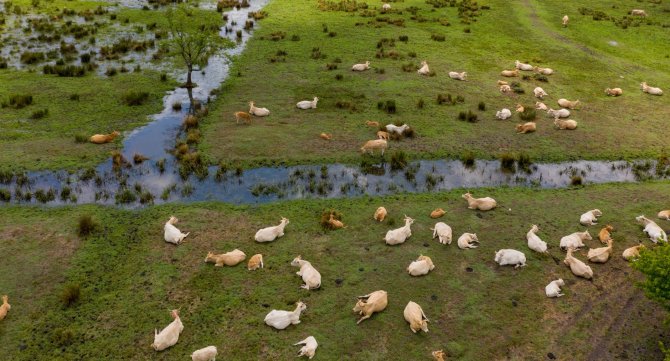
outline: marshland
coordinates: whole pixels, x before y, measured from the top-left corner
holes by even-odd
[[[443,349],[447,360],[669,360],[670,330],[667,323],[670,295],[664,273],[670,265],[667,240],[670,223],[658,212],[670,209],[670,155],[664,123],[670,114],[666,92],[670,83],[670,4],[664,1],[452,0],[180,0],[8,0],[0,2],[0,256],[0,295],[8,295],[7,307],[0,305],[0,354],[7,360],[81,360],[199,359],[195,351],[214,345],[221,360],[293,360],[301,349],[293,344],[312,335],[318,343],[315,360],[440,360],[430,353]],[[588,230],[593,238],[572,253],[593,272],[588,280],[566,264],[561,237]],[[357,326],[356,301],[377,289],[388,292],[388,305]],[[306,305],[299,322],[279,331],[263,320],[271,310],[293,310],[299,300]],[[303,289],[291,261],[300,255],[320,272],[317,289]],[[246,258],[236,266],[217,267],[203,261],[209,252],[221,253],[242,250]],[[403,310],[410,300],[421,306],[429,331],[413,333]],[[523,252],[523,267],[500,266],[494,254],[503,248]],[[422,254],[436,267],[421,277],[409,276],[407,267]],[[469,209],[463,194],[495,198],[493,210]],[[432,235],[438,221],[453,228],[453,244],[442,244]],[[272,242],[261,242],[254,233],[288,219]],[[536,224],[547,253],[533,251],[525,235]],[[388,232],[405,226],[410,218],[411,236],[391,246]],[[478,235],[477,249],[460,249],[457,240],[465,232]],[[553,280],[564,279],[561,298],[548,297],[543,288]],[[598,225],[580,225],[580,214],[598,209]],[[611,224],[612,249],[605,251],[600,229]],[[263,268],[247,271],[247,260],[261,253]],[[166,341],[174,321],[185,326],[174,341]],[[639,258],[625,260],[621,254],[642,243]],[[611,252],[602,264],[587,260],[592,252]],[[381,223],[372,217],[381,206],[389,213]],[[181,236],[173,243],[167,232],[174,225]],[[544,108],[569,112],[562,119]],[[574,120],[575,129],[565,130],[565,119]],[[159,342],[168,342],[168,349],[156,351]]]

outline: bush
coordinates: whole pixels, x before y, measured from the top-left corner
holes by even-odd
[[[137,199],[136,195],[129,189],[128,188],[124,188],[124,189],[118,192],[115,196],[115,202],[118,204],[126,204],[131,203],[136,201]]]
[[[519,113],[518,112],[520,120],[529,121],[534,121],[536,118],[536,111],[537,110],[530,106],[528,107],[524,107],[524,111]]]
[[[336,74],[335,79],[338,80],[338,81],[343,79],[343,75],[341,74]]]
[[[670,284],[667,280],[667,270],[670,269],[670,245],[661,243],[652,249],[645,249],[641,251],[639,259],[635,262],[631,263],[633,267],[645,275],[646,279],[642,282],[638,286],[643,289],[648,298],[658,302],[666,309],[670,311]]]
[[[174,111],[181,111],[182,107],[182,103],[180,102],[174,102],[172,105],[173,112]]]
[[[396,113],[396,104],[394,100],[387,100],[386,102],[385,109],[387,113],[392,114]]]
[[[576,175],[571,177],[571,186],[580,186],[583,184],[583,180],[581,176],[578,176]]]
[[[11,199],[11,194],[9,190],[7,189],[0,189],[0,201],[7,202],[9,202]]]
[[[486,106],[484,102],[482,101],[480,101],[478,105],[478,109],[481,111],[485,111],[486,110]]]
[[[392,153],[390,159],[391,170],[396,170],[405,168],[408,164],[407,156],[404,151],[400,150]]]
[[[478,120],[478,116],[471,111],[469,110],[467,114],[467,121],[473,123],[477,122]]]
[[[521,153],[518,156],[517,160],[517,164],[518,168],[529,172],[529,168],[532,163],[531,159],[530,158],[527,154]]]
[[[78,223],[78,235],[81,237],[85,237],[90,235],[96,231],[99,225],[95,221],[91,215],[88,214],[80,216]]]
[[[79,101],[80,99],[80,95],[78,94],[72,94],[69,96],[69,100],[74,101]]]
[[[39,189],[35,192],[35,196],[36,200],[42,203],[46,203],[55,200],[55,192],[52,188],[47,191],[42,190],[44,189]]]
[[[72,189],[68,186],[64,186],[61,190],[60,195],[60,199],[65,202],[66,201],[69,199],[72,193]]]
[[[80,286],[79,284],[67,284],[64,288],[60,296],[62,302],[65,307],[69,307],[73,305],[79,301],[81,293]]]
[[[52,74],[57,75],[60,77],[79,77],[84,76],[86,72],[85,68],[81,66],[69,65],[45,65],[42,70],[44,74]]]
[[[35,52],[27,51],[23,53],[22,52],[20,59],[22,63],[27,64],[34,64],[45,60],[45,54],[42,52]]]
[[[419,109],[423,109],[425,104],[424,100],[421,98],[417,101],[416,106]]]
[[[30,117],[32,119],[39,119],[43,118],[48,115],[48,110],[46,107],[45,109],[37,110],[32,113]]]
[[[132,91],[123,95],[122,98],[123,103],[124,103],[129,106],[136,106],[141,105],[146,101],[147,101],[149,97],[149,93],[145,92],[142,92]]]
[[[511,171],[511,172],[515,171],[515,159],[513,155],[506,153],[505,153],[500,156],[500,161],[501,169],[504,171]]]
[[[475,165],[475,154],[471,152],[466,152],[461,155],[461,161],[463,164],[465,166],[469,168]]]

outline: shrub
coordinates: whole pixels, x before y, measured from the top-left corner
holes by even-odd
[[[20,59],[22,63],[27,64],[34,64],[45,60],[45,54],[42,52],[35,52],[27,51],[22,53]]]
[[[184,119],[183,124],[184,128],[188,129],[193,128],[198,126],[199,121],[197,117],[191,114],[188,114]]]
[[[289,40],[294,41],[299,41],[300,39],[301,38],[297,35],[292,35],[291,39]]]
[[[7,202],[9,202],[11,198],[11,194],[9,190],[7,189],[0,189],[0,201]]]
[[[122,190],[118,192],[115,196],[115,202],[118,204],[126,204],[131,203],[136,201],[137,199],[136,195],[131,190],[127,188],[123,188]]]
[[[182,103],[180,102],[174,102],[172,105],[173,112],[174,111],[181,111],[182,107]]]
[[[32,113],[30,117],[32,119],[39,119],[43,118],[48,115],[48,110],[46,107],[45,109],[37,110]]]
[[[55,192],[52,188],[47,191],[42,190],[44,189],[39,189],[35,192],[35,196],[36,200],[42,203],[46,203],[55,200]]]
[[[466,152],[461,155],[461,161],[463,164],[465,166],[469,168],[475,165],[475,154],[471,152]]]
[[[548,82],[548,77],[542,74],[537,73],[533,75],[533,79],[534,79],[538,81],[544,82]]]
[[[465,121],[467,118],[467,113],[464,111],[460,111],[458,115],[458,120],[463,121]]]
[[[338,81],[343,79],[343,75],[341,74],[336,74],[335,79],[338,80]]]
[[[536,109],[533,108],[535,107],[530,106],[528,107],[524,107],[524,111],[519,113],[518,112],[520,120],[529,121],[534,121],[536,118]]]
[[[79,101],[80,99],[80,95],[75,93],[69,96],[69,100],[74,101]]]
[[[478,117],[476,113],[475,115],[472,111],[468,110],[467,117],[467,121],[473,123],[478,121]]]
[[[670,246],[666,244],[662,244],[652,249],[646,249],[641,252],[638,260],[632,263],[633,267],[645,275],[646,279],[642,282],[638,286],[643,289],[648,298],[658,302],[667,309],[670,310],[670,285],[667,281],[667,270],[670,265]]]
[[[571,177],[571,183],[570,181],[571,186],[580,186],[583,184],[583,180],[581,176],[576,175]]]
[[[60,297],[64,307],[69,307],[73,305],[79,301],[81,293],[80,286],[79,284],[69,284],[64,287],[61,293]]]
[[[139,200],[141,204],[153,204],[154,202],[154,197],[152,193],[148,191],[145,191],[140,194]]]
[[[510,85],[510,86],[514,93],[520,94],[524,94],[525,92],[526,91],[522,88],[521,87],[520,83],[516,82],[512,82]]]
[[[425,103],[423,99],[421,98],[417,101],[416,106],[419,110],[420,109],[424,108]]]
[[[484,102],[482,101],[481,100],[478,104],[478,108],[480,111],[484,111],[486,110],[486,106]]]
[[[86,214],[79,217],[78,226],[78,235],[81,237],[85,237],[93,233],[97,230],[98,226],[97,222],[95,221],[91,215]]]
[[[517,164],[518,168],[525,171],[529,171],[530,169],[529,168],[532,163],[531,159],[530,158],[527,154],[521,153],[518,156],[517,160]]]
[[[70,197],[72,193],[72,191],[70,187],[68,186],[64,186],[61,190],[60,195],[60,199],[63,201],[67,201]]]
[[[163,73],[162,75],[161,73],[160,80],[163,82],[167,81],[167,74]]]
[[[404,42],[408,42],[408,36],[406,35],[400,35],[398,39],[400,40],[398,41]]]
[[[141,105],[146,101],[147,101],[149,97],[149,93],[145,92],[132,91],[126,93],[122,96],[122,100],[126,105],[131,106],[136,106]]]
[[[505,153],[500,156],[500,161],[501,169],[504,171],[512,171],[512,173],[515,169],[515,159],[513,155],[506,153]]]
[[[408,164],[407,156],[405,152],[401,150],[397,151],[395,151],[391,154],[390,161],[391,168],[392,170],[396,170],[405,168]]]

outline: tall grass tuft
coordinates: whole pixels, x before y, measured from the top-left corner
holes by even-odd
[[[93,218],[90,214],[86,214],[79,217],[78,226],[78,235],[81,237],[86,237],[92,234],[97,230],[98,226],[97,222]]]

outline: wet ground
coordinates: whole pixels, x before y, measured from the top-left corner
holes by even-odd
[[[461,188],[516,186],[547,188],[559,188],[591,183],[624,182],[668,178],[670,171],[666,163],[658,165],[656,161],[580,161],[550,164],[546,163],[501,165],[500,161],[473,160],[469,165],[457,160],[416,161],[398,169],[377,159],[370,159],[362,166],[336,164],[286,167],[265,167],[247,170],[216,167],[206,168],[197,175],[180,174],[179,165],[172,152],[177,141],[184,136],[181,125],[190,108],[189,97],[185,88],[178,88],[164,96],[164,111],[152,116],[152,122],[124,135],[123,156],[129,161],[126,167],[114,167],[111,159],[93,169],[83,170],[75,173],[43,171],[1,176],[0,199],[17,203],[97,203],[136,206],[175,201],[217,200],[237,204],[261,203],[279,200],[318,197],[325,198],[391,194],[399,192],[427,192]],[[226,24],[221,27],[220,35],[234,41],[236,45],[221,55],[210,58],[208,66],[193,73],[193,81],[198,85],[193,90],[193,97],[202,105],[214,98],[213,90],[218,89],[228,76],[229,64],[227,57],[241,53],[254,30],[242,30],[249,12],[259,11],[268,0],[253,0],[248,8],[231,9],[223,14]],[[122,6],[143,7],[147,2],[136,0],[107,1]],[[143,163],[130,165],[136,153],[148,158]],[[137,55],[128,55],[137,63],[145,64],[144,59]],[[119,34],[116,38],[128,35],[122,28],[109,32]],[[13,19],[27,25],[29,17]],[[214,2],[203,2],[200,6],[215,7]],[[73,20],[82,23],[86,21],[75,16]],[[180,110],[175,110],[174,104],[181,105]],[[184,83],[184,74],[177,79]],[[133,40],[145,39],[138,35]],[[149,32],[145,40],[154,34]]]

